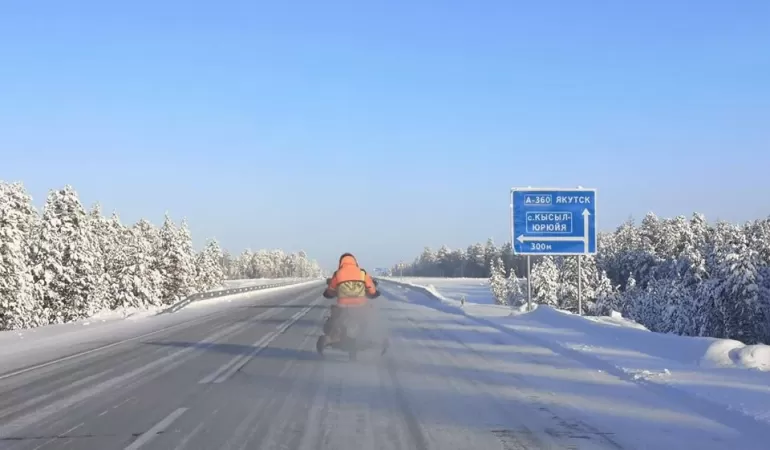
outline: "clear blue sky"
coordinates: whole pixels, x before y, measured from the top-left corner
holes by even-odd
[[[99,200],[107,212],[117,210],[126,223],[145,217],[159,224],[165,211],[189,220],[197,245],[213,236],[234,253],[246,247],[303,249],[328,265],[343,251],[355,251],[368,268],[415,257],[424,245],[464,246],[491,236],[502,243],[508,236],[508,197],[510,186],[583,186],[599,188],[600,229],[611,229],[631,215],[639,217],[651,209],[662,216],[703,212],[711,219],[742,221],[768,215],[770,206],[770,1],[456,1],[137,1],[24,1],[4,2],[0,16],[0,179],[23,181],[40,206],[48,189],[72,183],[87,205]]]

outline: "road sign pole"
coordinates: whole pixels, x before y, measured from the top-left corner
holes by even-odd
[[[580,255],[578,255],[577,258],[578,265],[577,266],[578,288],[578,311],[579,315],[582,315],[582,287],[581,264],[581,259],[582,259]]]
[[[532,311],[531,295],[531,268],[530,255],[527,255],[527,309],[528,311]]]
[[[511,192],[510,203],[509,202],[510,214],[510,218],[509,225],[510,229],[511,239],[510,243],[512,248],[511,252],[513,255],[514,239],[514,213],[513,196],[513,192]]]

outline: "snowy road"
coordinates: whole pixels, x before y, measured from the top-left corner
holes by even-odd
[[[329,303],[319,295],[324,282],[257,297],[157,333],[10,376],[0,375],[0,449],[306,449],[362,450],[369,449],[681,449],[765,449],[770,435],[752,422],[723,424],[712,412],[696,411],[636,384],[583,365],[512,335],[477,323],[470,319],[409,302],[402,290],[383,282],[384,297],[378,303],[382,319],[391,332],[391,350],[383,358],[374,353],[361,354],[357,362],[347,361],[347,356],[330,349],[322,361],[313,348]]]

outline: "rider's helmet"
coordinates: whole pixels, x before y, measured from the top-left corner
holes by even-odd
[[[355,260],[355,256],[351,253],[346,252],[341,255],[339,259],[338,264],[341,264],[343,259],[346,257],[351,257]]]

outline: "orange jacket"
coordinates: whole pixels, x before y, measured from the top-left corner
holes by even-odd
[[[337,297],[337,304],[343,306],[352,306],[363,305],[367,303],[367,297],[376,297],[378,294],[376,287],[370,275],[360,268],[354,256],[346,254],[340,260],[339,266],[331,278],[327,288],[324,292],[324,296],[328,298]]]

